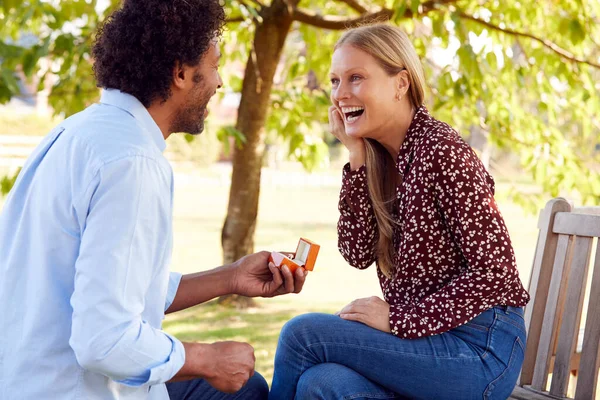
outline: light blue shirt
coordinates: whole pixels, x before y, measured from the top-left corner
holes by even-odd
[[[172,243],[173,176],[171,167],[162,154],[165,144],[162,133],[144,106],[132,96],[115,90],[105,90],[99,103],[64,121],[47,136],[28,159],[0,214],[0,399],[169,399],[164,383],[174,376],[184,363],[185,353],[181,342],[161,330],[164,312],[172,302],[182,275],[169,273]]]

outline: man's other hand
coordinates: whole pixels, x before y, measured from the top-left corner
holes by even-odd
[[[255,359],[254,350],[252,346],[246,343],[235,342],[231,341],[219,342],[206,345],[201,345],[201,354],[198,354],[199,361],[202,365],[201,370],[201,377],[205,379],[211,386],[220,391],[227,393],[234,393],[240,390],[254,374],[255,368]]]
[[[270,253],[266,251],[256,253],[246,256],[240,259],[234,263],[233,288],[233,293],[249,297],[271,297],[291,293],[299,293],[302,289],[307,273],[304,268],[297,268],[293,275],[286,265],[281,269],[277,268],[274,264],[268,262]]]

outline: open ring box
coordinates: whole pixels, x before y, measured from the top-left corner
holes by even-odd
[[[272,252],[269,258],[269,261],[274,263],[276,267],[281,268],[286,264],[293,274],[298,267],[302,267],[308,271],[312,271],[314,267],[320,246],[313,242],[302,237],[299,242],[295,253]]]

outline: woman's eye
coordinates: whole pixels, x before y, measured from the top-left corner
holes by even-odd
[[[331,78],[331,84],[335,86],[336,85],[339,83],[339,79],[335,78]]]
[[[363,78],[362,77],[358,75],[352,75],[350,79],[351,82],[354,82],[359,80]]]

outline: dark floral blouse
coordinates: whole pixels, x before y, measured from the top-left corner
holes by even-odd
[[[394,234],[395,268],[391,280],[377,270],[384,298],[390,305],[389,317],[392,333],[403,338],[416,338],[439,334],[466,323],[484,311],[497,305],[524,306],[530,299],[519,278],[513,250],[507,229],[494,199],[494,181],[471,148],[450,126],[431,117],[426,108],[422,107],[417,110],[398,155],[397,170],[402,179],[398,179],[394,212],[397,223]],[[357,269],[365,269],[375,262],[378,237],[376,220],[368,193],[365,165],[352,172],[348,164],[344,167],[339,206],[338,239],[339,250],[348,263]]]

